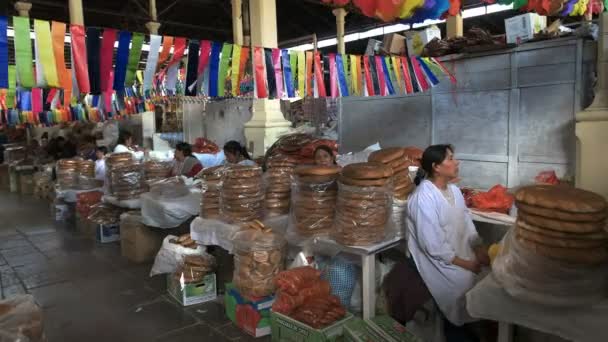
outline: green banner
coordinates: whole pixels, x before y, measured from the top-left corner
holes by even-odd
[[[240,93],[238,91],[240,87],[239,82],[240,70],[241,50],[241,46],[234,44],[232,53],[231,74],[231,90],[232,96],[236,96]]]
[[[125,86],[128,87],[133,85],[135,81],[135,74],[138,67],[144,40],[144,34],[140,33],[133,33],[127,68],[127,72],[125,80]]]
[[[229,62],[232,54],[233,44],[224,43],[222,49],[221,54],[219,74],[217,85],[218,92],[216,93],[221,97],[225,96],[225,83],[227,78],[228,68]]]
[[[21,87],[27,88],[31,88],[35,86],[33,67],[32,46],[30,36],[30,22],[28,17],[13,17],[14,33],[15,57],[17,72],[17,78]]]
[[[9,109],[15,107],[16,103],[15,104],[16,90],[16,67],[13,65],[9,65],[8,74],[8,86],[9,86],[7,94],[6,104]]]

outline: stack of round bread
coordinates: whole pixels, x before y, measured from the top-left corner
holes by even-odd
[[[267,168],[266,177],[266,197],[265,201],[266,213],[267,216],[278,216],[288,214],[290,206],[291,179],[294,169],[297,164],[297,160],[281,154],[270,158],[270,159],[266,164]]]
[[[415,188],[415,184],[411,180],[408,173],[408,167],[412,164],[405,157],[405,150],[402,148],[386,148],[371,153],[368,159],[369,162],[375,162],[383,164],[391,168],[393,172],[393,195],[395,199],[405,200]]]
[[[266,232],[258,230],[249,229],[238,232],[235,236],[234,241],[235,256],[234,258],[235,264],[233,282],[242,295],[249,297],[263,297],[274,293],[274,278],[284,268],[285,240],[280,236],[271,232]]]
[[[174,274],[174,278],[178,281],[184,280],[185,284],[201,282],[208,273],[212,271],[213,267],[213,260],[211,257],[207,257],[203,255],[184,255],[184,264],[179,266]]]
[[[340,168],[336,166],[309,166],[305,167],[300,167],[295,170],[296,175],[295,182],[295,190],[292,196],[293,209],[292,210],[292,218],[295,229],[299,235],[309,237],[327,234],[332,230],[335,213],[335,207],[338,193],[337,180],[340,172]]]
[[[76,189],[78,182],[78,169],[79,161],[72,159],[62,159],[57,162],[57,182],[61,188],[66,189]]]
[[[202,196],[200,216],[204,218],[219,218],[220,214],[220,203],[221,181],[224,171],[224,166],[217,166],[205,169],[204,169],[199,176],[203,179],[202,186]]]
[[[342,171],[339,180],[339,188],[333,234],[334,239],[340,244],[354,246],[362,246],[374,244],[381,241],[385,235],[385,229],[390,210],[391,201],[390,194],[393,186],[392,181],[393,172],[391,168],[379,163],[358,163],[347,165]]]
[[[85,177],[94,178],[95,176],[95,162],[88,160],[79,160],[77,163],[77,171],[80,175]]]
[[[171,171],[172,167],[172,163],[168,162],[164,162],[151,160],[144,162],[144,170],[145,178],[147,182],[153,182],[159,180],[164,179],[168,177]]]
[[[516,234],[518,242],[525,248],[550,258],[566,262],[585,264],[596,264],[608,261],[608,234],[605,230],[608,211],[608,206],[605,199],[601,196],[591,192],[566,186],[538,185],[521,188],[516,193],[516,205],[518,209],[518,215],[516,227]]]
[[[107,173],[109,184],[109,193],[120,200],[125,200],[138,198],[145,191],[144,174],[142,164],[134,160],[130,153],[119,153],[117,154],[112,154],[106,159]]]
[[[240,223],[262,218],[264,213],[264,190],[262,180],[262,169],[257,166],[234,165],[226,168],[224,176],[222,179],[221,204],[221,214],[224,220],[230,223]]]

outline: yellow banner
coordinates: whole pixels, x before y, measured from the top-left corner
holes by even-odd
[[[350,73],[351,79],[352,91],[355,96],[360,96],[360,90],[358,86],[359,83],[357,78],[362,76],[357,74],[357,57],[354,55],[349,55],[350,65]]]
[[[399,57],[393,56],[391,57],[392,61],[392,64],[394,71],[397,83],[401,93],[404,93],[404,83],[403,85],[400,69],[401,71],[401,66]]]
[[[50,26],[48,21],[39,20],[35,19],[34,22],[34,29],[36,38],[36,42],[38,50],[38,55],[40,59],[35,62],[41,63],[44,76],[47,85],[51,87],[58,87],[60,86],[54,54]]]
[[[241,50],[241,46],[235,44],[232,51],[231,74],[231,90],[232,96],[237,96],[240,92],[239,93],[240,86],[239,82],[240,70]]]
[[[298,91],[298,95],[303,98],[306,96],[305,92],[306,68],[305,53],[304,51],[300,51],[298,52],[297,53],[297,70],[298,88],[297,86]]]

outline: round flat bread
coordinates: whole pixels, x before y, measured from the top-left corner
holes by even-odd
[[[516,239],[523,247],[538,254],[551,258],[567,262],[578,264],[589,264],[591,265],[600,264],[608,261],[608,247],[603,247],[580,249],[563,248],[544,245],[544,244],[529,240],[517,234]]]
[[[304,185],[309,186],[307,185],[322,184],[330,184],[334,182],[335,182],[338,177],[338,174],[334,174],[330,175],[309,175],[301,176],[299,175],[295,177],[295,179],[298,185]]]
[[[595,213],[572,213],[554,209],[548,209],[536,206],[534,206],[518,201],[516,205],[519,211],[534,215],[560,220],[578,222],[595,222],[605,220],[608,216],[608,211],[601,212]]]
[[[559,247],[563,248],[582,249],[599,247],[603,246],[607,246],[606,242],[601,240],[587,240],[567,239],[559,237],[555,237],[547,235],[530,230],[526,229],[523,225],[519,224],[516,227],[518,236],[520,236],[525,239],[543,244],[549,246]]]
[[[369,187],[381,187],[386,186],[390,184],[392,180],[391,178],[368,179],[356,179],[350,178],[343,176],[338,179],[341,183],[352,186]]]
[[[524,229],[538,233],[547,236],[569,240],[590,240],[603,241],[604,243],[608,242],[608,231],[598,231],[600,232],[582,234],[578,233],[572,233],[557,231],[541,227],[536,226],[528,223],[522,220],[518,219],[516,222],[517,225]]]
[[[605,212],[608,206],[606,200],[601,196],[595,193],[569,186],[555,185],[535,185],[533,186],[527,186],[520,189],[515,193],[516,200],[522,203],[547,209],[555,209],[571,213],[592,213]]]
[[[346,166],[342,169],[342,176],[352,179],[364,180],[369,179],[374,179],[387,178],[393,176],[393,170],[389,167],[383,164],[379,163],[367,162],[369,163],[356,163],[350,164]]]
[[[377,162],[385,164],[389,164],[389,163],[399,159],[403,159],[405,151],[401,148],[397,147],[390,148],[384,148],[380,150],[372,152],[369,156],[368,159],[369,162]]]
[[[323,176],[336,175],[340,173],[341,169],[339,166],[300,166],[295,169],[294,173],[300,176]]]
[[[528,214],[524,212],[518,212],[518,219],[519,219],[529,224],[539,227],[563,232],[576,233],[592,233],[602,231],[605,226],[605,222],[601,221],[597,222],[577,222],[563,221],[546,218],[539,216]]]

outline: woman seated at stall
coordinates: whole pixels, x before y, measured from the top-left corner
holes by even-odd
[[[408,249],[423,280],[442,313],[447,320],[444,325],[444,329],[447,341],[474,341],[477,339],[460,326],[474,320],[468,313],[465,306],[466,294],[474,285],[482,266],[489,265],[487,251],[482,245],[459,188],[450,182],[458,177],[459,163],[454,157],[454,148],[449,145],[436,145],[428,147],[424,152],[422,159],[422,168],[425,172],[427,179],[423,180],[408,201],[408,228],[409,232]]]
[[[322,166],[333,166],[337,165],[335,156],[332,150],[329,146],[325,145],[319,145],[315,150],[313,154],[315,165]]]
[[[225,154],[226,162],[230,164],[235,164],[242,165],[253,166],[257,165],[251,158],[245,146],[241,145],[238,141],[230,141],[225,144],[223,149]]]
[[[173,168],[171,172],[171,176],[185,176],[190,178],[195,176],[204,168],[198,159],[192,155],[192,149],[190,144],[182,142],[176,145],[176,149],[174,153],[175,162]]]
[[[132,154],[134,159],[139,160],[143,159],[144,155],[144,151],[138,148],[133,142],[133,138],[131,133],[127,131],[121,131],[119,135],[118,142],[114,149],[114,153],[127,153],[127,152]]]

